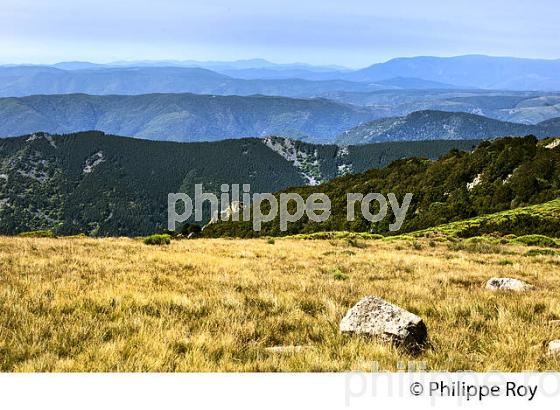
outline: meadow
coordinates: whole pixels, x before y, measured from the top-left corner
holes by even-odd
[[[172,241],[169,245],[147,245],[137,238],[40,238],[0,237],[0,370],[9,372],[94,371],[206,372],[211,371],[328,371],[371,370],[373,366],[390,371],[410,362],[428,370],[521,371],[560,370],[560,358],[546,356],[546,343],[560,337],[560,305],[560,251],[521,245],[419,238],[414,240],[368,240],[352,238],[313,240],[291,239],[205,239]],[[359,299],[368,294],[381,297],[424,318],[431,347],[416,356],[367,338],[341,335],[338,330],[340,319]],[[489,292],[483,285],[493,276],[521,278],[537,288],[527,293]]]

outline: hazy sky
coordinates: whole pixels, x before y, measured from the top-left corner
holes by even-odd
[[[332,0],[207,0],[203,1],[175,0],[0,0],[0,63],[44,63],[73,60],[104,62],[119,60],[163,59],[229,60],[261,57],[276,62],[305,62],[317,64],[335,64],[358,67],[400,56],[481,54],[525,57],[560,58],[560,0],[445,0],[389,0],[382,1]]]

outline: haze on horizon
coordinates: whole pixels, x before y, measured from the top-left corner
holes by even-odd
[[[220,61],[262,58],[278,63],[299,62],[324,65],[336,65],[357,68],[399,57],[424,55],[447,56],[470,54],[555,59],[560,57],[558,42],[557,23],[560,19],[560,9],[554,0],[537,0],[530,2],[463,0],[449,2],[430,0],[421,1],[397,0],[390,2],[351,0],[344,2],[328,0],[311,0],[306,2],[291,0],[280,2],[249,0],[212,0],[200,1],[162,0],[155,2],[144,0],[85,0],[78,2],[70,0],[3,0],[0,12],[0,64],[27,63],[41,64],[77,60],[101,63],[128,60],[209,60]]]

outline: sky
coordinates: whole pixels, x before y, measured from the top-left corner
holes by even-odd
[[[301,62],[322,65],[333,64],[356,68],[398,57],[425,55],[446,56],[473,54],[538,58],[560,58],[560,36],[558,30],[560,7],[558,0],[450,0],[444,1],[412,0],[276,0],[200,0],[0,0],[0,63],[52,63],[62,61],[89,61],[102,63],[127,60],[214,60],[225,61],[254,58],[264,58],[277,63]]]

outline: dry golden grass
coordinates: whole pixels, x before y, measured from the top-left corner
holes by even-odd
[[[560,370],[560,360],[545,356],[545,343],[560,336],[560,329],[549,326],[548,321],[560,318],[560,257],[552,255],[525,257],[526,247],[504,246],[467,250],[441,242],[373,241],[369,242],[281,240],[194,240],[174,241],[168,246],[149,246],[133,239],[44,239],[1,237],[0,242],[0,371],[330,371],[369,370],[375,361],[382,370],[394,370],[399,362],[424,362],[428,370]],[[362,338],[341,336],[337,324],[347,309],[365,295],[376,295],[418,314],[426,321],[432,348],[414,358],[392,347]],[[514,294],[486,292],[484,282],[492,276],[510,276],[525,280],[538,287],[534,292]],[[266,347],[294,345],[309,347],[288,353],[269,352]]]

